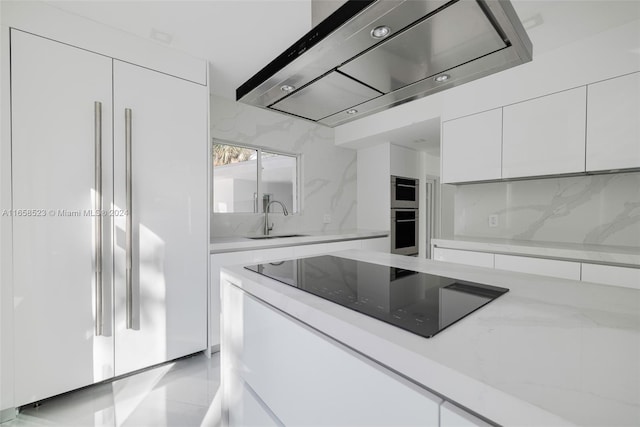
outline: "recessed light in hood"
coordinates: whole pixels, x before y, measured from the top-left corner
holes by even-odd
[[[237,99],[242,102],[300,117],[332,127],[530,61],[532,56],[531,43],[510,2],[502,0],[387,0],[368,1],[350,0],[321,22],[302,38],[237,89]]]
[[[381,39],[385,38],[389,36],[391,32],[391,30],[388,26],[382,25],[374,28],[371,32],[371,36],[376,39]]]

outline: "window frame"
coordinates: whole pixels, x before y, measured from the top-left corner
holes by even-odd
[[[211,213],[219,215],[250,214],[264,215],[259,210],[261,206],[259,195],[263,195],[262,164],[262,152],[295,158],[296,163],[295,184],[295,192],[294,196],[297,201],[297,207],[287,207],[291,215],[301,214],[303,207],[303,201],[301,188],[302,178],[302,161],[303,155],[300,153],[293,153],[267,147],[231,141],[218,138],[212,138],[212,142],[210,155],[211,169]],[[254,204],[257,210],[253,212],[215,212],[214,199],[214,186],[215,176],[214,155],[214,145],[224,145],[233,146],[246,149],[256,150],[257,154],[256,165],[256,191],[259,199]]]

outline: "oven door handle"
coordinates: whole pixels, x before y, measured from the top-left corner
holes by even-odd
[[[394,220],[394,222],[398,223],[402,223],[415,222],[418,220],[416,219],[406,219],[402,220]]]

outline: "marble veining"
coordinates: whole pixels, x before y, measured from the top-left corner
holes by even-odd
[[[308,190],[305,196],[309,198],[319,193],[325,189],[330,185],[331,181],[325,178],[316,178],[305,182],[305,188]]]
[[[346,214],[344,215],[340,221],[339,226],[339,230],[348,229],[349,220],[351,216],[356,214],[357,204],[355,200],[350,203],[350,204]]]
[[[569,216],[576,208],[589,202],[595,194],[600,193],[611,177],[599,180],[588,179],[570,183],[556,182],[556,190],[548,204],[527,205],[519,207],[509,208],[509,207],[497,212],[514,212],[518,210],[532,210],[540,213],[538,219],[529,225],[525,231],[514,235],[513,239],[522,240],[534,240],[535,235],[544,227],[547,222],[562,217]]]
[[[541,281],[532,275],[468,266],[457,266],[428,260],[362,251],[347,251],[339,256],[511,288],[509,292],[431,339],[424,339],[311,296],[303,295],[295,289],[248,273],[239,268],[228,268],[222,273],[234,276],[244,289],[295,317],[421,384],[501,425],[572,425],[615,426],[640,425],[640,291],[552,278]]]
[[[338,187],[337,191],[331,196],[330,201],[331,201],[330,205],[332,209],[338,206],[341,200],[343,200],[345,188],[349,188],[350,185],[355,185],[357,177],[356,168],[356,158],[353,158],[342,172],[339,180]]]
[[[613,220],[601,225],[595,227],[587,233],[583,243],[592,244],[601,244],[609,239],[609,237],[634,226],[635,225],[640,223],[640,202],[625,202],[623,208],[623,209]]]
[[[640,247],[640,172],[538,179],[518,181],[473,184],[456,186],[454,234],[458,237],[497,238],[528,242],[549,242],[636,247]],[[498,227],[489,227],[488,215],[498,215]]]
[[[301,212],[287,216],[277,212],[269,217],[274,224],[274,232],[280,233],[314,231],[338,231],[356,228],[356,213],[354,206],[356,199],[356,180],[357,172],[356,151],[335,146],[332,129],[287,116],[231,101],[212,95],[211,122],[211,134],[214,139],[233,143],[246,144],[284,152],[302,155]],[[222,214],[214,213],[212,217],[211,238],[261,233],[263,225],[263,215],[250,213],[230,214]],[[324,223],[324,214],[330,214],[331,223]]]

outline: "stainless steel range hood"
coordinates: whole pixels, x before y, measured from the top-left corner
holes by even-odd
[[[385,0],[369,1],[349,0],[288,49],[236,90],[237,101],[303,118],[332,127],[480,78],[529,61],[532,57],[532,45],[510,2],[501,0]],[[386,28],[389,35],[382,38],[374,38],[374,29],[382,29],[383,36]]]

